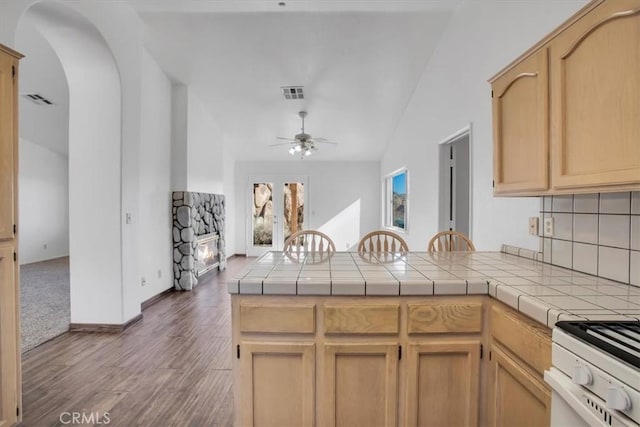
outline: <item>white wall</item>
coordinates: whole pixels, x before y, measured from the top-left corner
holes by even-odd
[[[438,231],[438,143],[464,127],[472,123],[471,150],[472,187],[472,238],[478,250],[499,250],[500,244],[505,243],[538,250],[538,238],[527,235],[527,217],[538,215],[539,203],[538,198],[492,198],[492,143],[490,87],[487,80],[584,5],[587,0],[527,0],[514,2],[488,1],[465,1],[456,12],[429,62],[381,161],[382,176],[405,165],[410,169],[409,233],[407,237],[410,248],[425,247],[430,237]]]
[[[19,181],[20,243],[19,252],[21,264],[25,264],[69,255],[69,201],[68,158],[21,137],[19,148]]]
[[[171,164],[171,182],[173,191],[185,191],[187,188],[187,160],[188,138],[188,101],[189,93],[187,85],[178,84],[172,85],[171,114],[171,155],[172,159]]]
[[[188,107],[188,131],[187,168],[187,191],[220,194],[224,193],[223,137],[216,123],[215,118],[211,116],[195,93],[189,88]]]
[[[252,194],[248,177],[252,175],[305,175],[309,177],[308,187],[305,191],[306,216],[308,215],[308,228],[322,231],[329,235],[335,243],[337,250],[345,250],[356,245],[362,235],[379,228],[381,223],[380,208],[381,183],[379,162],[335,162],[309,161],[296,159],[292,161],[272,162],[235,162],[235,253],[246,253],[246,225],[251,213],[246,210]]]
[[[237,224],[243,222],[243,218],[239,217],[242,213],[241,204],[239,209],[236,199],[236,182],[235,169],[236,171],[235,159],[229,147],[225,145],[223,158],[224,166],[223,174],[224,178],[225,212],[225,248],[227,257],[231,256],[239,252],[237,244],[236,231]],[[241,249],[240,253],[244,251],[244,244]]]
[[[152,57],[144,50],[142,58],[142,71],[145,77],[142,81],[142,92],[143,106],[141,116],[140,170],[139,227],[139,267],[141,276],[145,278],[145,285],[141,287],[141,302],[173,286],[172,252],[171,229],[172,224],[171,205],[171,108],[172,87],[169,80]]]
[[[185,191],[222,194],[224,189],[224,151],[223,136],[216,123],[215,118],[210,115],[195,92],[190,87],[180,84],[175,84],[172,89],[173,94],[171,119],[172,123],[172,186],[174,191]]]

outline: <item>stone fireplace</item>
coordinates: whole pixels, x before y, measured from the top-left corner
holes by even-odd
[[[224,270],[226,266],[225,237],[225,200],[224,195],[192,192],[173,192],[172,202],[173,226],[172,232],[173,236],[174,286],[175,290],[192,290],[198,283],[198,277],[207,272],[215,269]],[[207,245],[199,245],[200,242]]]

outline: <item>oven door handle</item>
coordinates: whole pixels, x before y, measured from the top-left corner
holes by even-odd
[[[609,426],[604,420],[592,413],[590,408],[582,402],[582,399],[587,397],[596,402],[604,409],[606,406],[605,402],[589,391],[582,387],[574,384],[570,378],[556,368],[551,368],[544,372],[544,380],[551,386],[552,390],[556,393],[587,423],[591,426],[596,427]],[[628,425],[629,427],[638,426],[635,423],[629,424],[622,421],[621,425]],[[553,398],[552,400],[552,412],[553,410]],[[617,421],[621,421],[617,416]]]

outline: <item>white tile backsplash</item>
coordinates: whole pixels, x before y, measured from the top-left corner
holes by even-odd
[[[563,195],[559,196],[553,196],[552,207],[552,212],[573,212],[573,195]]]
[[[572,240],[573,236],[573,214],[565,213],[553,213],[554,223],[554,233],[553,237],[557,239]],[[555,202],[555,195],[554,197],[554,204]]]
[[[572,242],[569,241],[557,240],[554,239],[552,243],[552,264],[567,268],[572,268]]]
[[[623,193],[604,193],[600,194],[600,206],[599,213],[618,214],[630,214],[630,205],[631,195],[628,191]]]
[[[628,283],[640,287],[640,192],[624,192],[620,193],[585,194],[569,196],[542,196],[540,218],[554,217],[554,236],[540,236],[541,258],[544,262],[589,274],[599,281],[611,281]]]
[[[630,217],[627,215],[599,215],[599,245],[616,247],[617,248],[629,249],[629,239],[630,231],[629,227],[630,223]]]
[[[576,242],[598,244],[598,215],[594,214],[577,214],[573,215],[574,227],[573,241]]]
[[[630,260],[631,264],[630,273],[630,284],[640,287],[640,251],[630,251]]]
[[[551,247],[552,239],[550,238],[543,238],[543,261],[547,263],[551,263]]]
[[[632,195],[632,200],[631,213],[634,214],[639,214],[640,216],[640,192],[633,192]]]
[[[629,266],[630,250],[612,248],[603,246],[599,246],[598,275],[607,278],[626,283],[629,283]]]
[[[631,249],[640,250],[640,216],[635,216],[631,215]]]
[[[574,243],[573,244],[573,269],[579,271],[595,275],[597,275],[598,265],[598,246],[592,244]]]
[[[599,194],[581,194],[574,196],[574,213],[598,213]]]

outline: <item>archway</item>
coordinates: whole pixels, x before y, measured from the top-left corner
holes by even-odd
[[[122,127],[123,107],[120,74],[110,47],[96,27],[88,18],[73,8],[57,2],[43,1],[32,5],[23,15],[19,25],[31,25],[46,39],[59,59],[68,83],[69,93],[68,135],[69,171],[69,236],[71,324],[120,324],[124,323],[123,249],[122,214],[123,194],[123,156],[122,149],[123,131]]]

